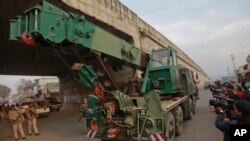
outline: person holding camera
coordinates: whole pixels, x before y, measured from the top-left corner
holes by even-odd
[[[245,93],[244,89],[240,86],[239,85],[235,85],[233,92],[234,91],[238,96],[240,101],[241,100],[245,100]]]
[[[220,95],[221,91],[222,93],[223,88],[221,83],[220,80],[216,80],[218,81],[215,81],[215,84],[210,86],[210,91],[212,92],[212,96],[216,96]]]
[[[216,108],[212,108],[211,111],[214,111],[217,115],[216,122],[215,120],[215,125],[219,130],[223,132],[224,136],[224,141],[229,141],[229,129],[230,125],[241,125],[250,124],[250,104],[246,101],[236,101],[235,103],[232,111],[223,111],[220,107]]]
[[[247,72],[245,75],[245,76],[241,83],[241,87],[245,90],[245,100],[250,102],[250,72]]]
[[[246,101],[238,101],[237,103],[236,101],[234,108],[234,112],[236,116],[237,120],[237,124],[248,124],[249,126],[250,122],[250,103]]]

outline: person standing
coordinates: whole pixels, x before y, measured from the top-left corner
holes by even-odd
[[[241,86],[245,91],[245,100],[250,102],[250,72],[247,72],[245,75],[245,76],[241,84]]]
[[[223,109],[219,108],[215,109],[213,107],[211,111],[212,111],[216,112],[217,116],[216,118],[215,125],[219,130],[223,132],[224,136],[224,137],[223,141],[229,141],[229,127],[232,125],[250,125],[250,104],[246,101],[236,101],[234,104],[233,113],[234,117],[228,117],[226,113],[221,110]]]
[[[29,135],[32,135],[32,127],[35,133],[35,135],[40,135],[38,131],[37,125],[37,121],[38,115],[34,106],[33,103],[30,103],[28,107],[25,111],[27,117],[28,123],[28,131]]]
[[[83,117],[83,132],[86,133],[87,131],[86,127],[87,129],[86,124],[86,114],[88,103],[88,99],[87,98],[83,98],[82,105],[81,103],[80,110],[81,114],[79,118],[79,123],[82,119]]]
[[[0,119],[3,120],[4,118],[4,108],[3,107],[5,106],[0,105]]]
[[[243,88],[237,85],[235,86],[233,91],[238,95],[239,99],[240,100],[244,100],[245,98],[245,94]]]
[[[17,141],[19,140],[18,132],[18,130],[20,134],[23,139],[27,138],[26,137],[23,130],[23,126],[22,123],[24,122],[24,118],[23,115],[20,110],[16,110],[18,109],[13,105],[12,104],[11,109],[8,113],[8,117],[10,122],[12,125],[12,126],[14,137]]]

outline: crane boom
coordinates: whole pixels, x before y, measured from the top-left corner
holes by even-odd
[[[105,74],[105,77],[98,80],[110,83],[109,86],[111,90],[120,90],[107,67],[109,64],[113,67],[120,67],[124,64],[133,68],[144,70],[147,66],[147,62],[148,54],[144,52],[130,43],[101,28],[88,20],[82,15],[70,12],[66,12],[45,1],[43,1],[42,5],[37,5],[25,11],[23,16],[19,15],[14,19],[10,21],[10,40],[21,40],[28,45],[33,45],[36,43],[42,44],[42,47],[48,46],[54,49],[64,49],[67,53],[75,47],[74,52],[81,61],[80,64],[70,64],[73,69],[77,69],[80,80],[81,83],[90,88],[96,86],[98,77],[97,70],[100,72]],[[95,59],[93,59],[87,63],[82,61],[90,56]]]
[[[23,16],[18,15],[16,19],[10,21],[10,40],[18,40],[21,38],[26,44],[31,45],[36,41],[40,39],[58,46],[68,47],[64,46],[70,43],[80,45],[78,50],[86,50],[86,48],[92,51],[107,55],[116,58],[136,67],[146,67],[146,62],[142,60],[147,56],[147,54],[132,44],[99,27],[89,21],[82,15],[70,12],[66,12],[45,1],[44,0],[42,5],[37,5],[25,11]]]

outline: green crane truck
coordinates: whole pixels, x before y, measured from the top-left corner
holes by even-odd
[[[160,49],[154,50],[149,54],[134,46],[133,43],[126,41],[119,37],[94,24],[88,20],[82,15],[70,12],[66,12],[47,2],[43,1],[42,5],[37,5],[25,11],[23,16],[17,16],[17,18],[10,21],[10,40],[21,40],[24,44],[49,48],[59,55],[62,49],[64,54],[73,54],[79,58],[79,62],[69,64],[77,75],[78,80],[88,88],[93,89],[93,94],[88,95],[88,105],[85,111],[87,125],[87,130],[86,135],[91,138],[100,138],[104,140],[151,140],[170,141],[183,132],[183,119],[191,119],[195,111],[196,102],[198,98],[198,91],[194,79],[190,70],[178,65],[177,52],[169,46]],[[117,83],[117,74],[115,79],[113,75],[123,71],[125,67],[132,70],[129,76],[120,75],[120,78],[127,78],[122,82]],[[141,73],[141,78],[137,73],[139,69]]]

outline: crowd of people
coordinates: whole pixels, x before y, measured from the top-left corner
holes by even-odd
[[[212,85],[210,88],[211,92],[212,90],[212,95],[214,96],[216,95],[235,100],[243,100],[250,101],[250,97],[249,88],[244,86],[244,83],[240,85],[239,84],[235,84],[235,82],[231,81],[232,82],[221,83],[219,79],[218,81],[215,82],[215,85]]]
[[[233,101],[231,108],[227,108],[218,106],[211,106],[209,107],[211,111],[215,112],[217,115],[215,122],[215,126],[221,131],[223,132],[224,136],[224,141],[229,141],[230,137],[229,133],[230,129],[233,125],[250,125],[250,93],[249,88],[245,86],[244,82],[240,85],[235,85],[235,84],[231,82],[223,83],[223,85],[220,81],[216,81],[214,86],[211,87],[212,94],[214,97],[218,96],[224,98],[226,103],[227,99]]]
[[[28,133],[31,137],[33,131],[35,134],[36,135],[40,135],[38,131],[37,124],[36,125],[37,121],[38,115],[34,106],[31,102],[25,110],[25,113],[22,113],[19,104],[14,105],[10,105],[6,104],[0,106],[0,112],[1,120],[5,120],[9,123],[11,124],[12,128],[13,135],[15,140],[17,141],[20,139],[18,138],[26,139],[26,136],[23,128],[23,124],[27,123],[24,121],[27,121],[28,125]]]

